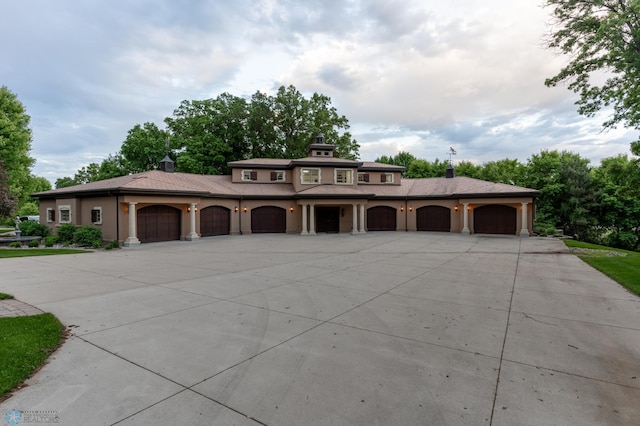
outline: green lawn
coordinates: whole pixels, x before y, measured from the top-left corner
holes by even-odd
[[[0,318],[0,401],[2,396],[23,381],[44,362],[49,355],[57,348],[63,337],[64,329],[56,317],[49,313],[39,315],[4,318]]]
[[[640,252],[629,251],[586,243],[570,240],[565,240],[565,244],[579,257],[589,265],[602,272],[628,289],[635,294],[640,295]]]
[[[87,253],[87,250],[65,249],[54,249],[56,248],[48,249],[47,248],[41,249],[36,248],[12,249],[6,249],[2,248],[0,251],[0,259],[5,258],[19,257],[34,256],[57,255],[66,254],[72,254]]]

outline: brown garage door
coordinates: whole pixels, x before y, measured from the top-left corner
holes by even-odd
[[[517,209],[513,207],[502,205],[488,205],[477,207],[474,211],[474,233],[497,234],[516,234],[516,221]]]
[[[137,235],[139,240],[143,243],[177,240],[180,240],[180,222],[181,212],[179,209],[168,206],[160,205],[156,205],[140,208],[137,212]]]
[[[397,227],[396,222],[397,216],[396,209],[388,206],[378,206],[367,209],[367,231],[395,231]]]
[[[450,232],[451,228],[451,213],[449,208],[438,206],[427,206],[416,209],[417,221],[417,230],[420,231],[445,232]]]
[[[286,233],[286,211],[285,209],[273,206],[265,206],[252,209],[251,214],[251,227],[252,233]]]
[[[200,228],[201,236],[206,237],[206,236],[227,235],[230,233],[230,210],[224,207],[218,206],[212,206],[202,209],[200,212]]]

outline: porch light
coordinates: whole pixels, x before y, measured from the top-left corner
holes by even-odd
[[[244,207],[243,209],[244,213],[247,213],[247,207]]]
[[[290,209],[289,209],[292,214],[294,210],[294,207],[290,207]]]
[[[236,206],[234,210],[236,214],[239,210],[240,209]]]
[[[457,212],[459,209],[457,204],[454,208],[455,211]]]
[[[412,212],[413,208],[412,206],[409,206],[409,211]]]
[[[191,207],[189,207],[191,206],[187,207],[187,211],[189,212],[191,211]],[[194,209],[195,213],[196,211],[197,213],[198,209],[196,206]]]
[[[401,206],[400,209],[401,212],[405,211],[404,210],[404,206]]]

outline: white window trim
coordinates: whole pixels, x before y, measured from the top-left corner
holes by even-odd
[[[58,223],[72,223],[72,217],[71,206],[69,205],[61,205],[59,206],[58,207]],[[62,220],[63,216],[61,211],[68,211],[69,215],[69,219],[67,220]]]
[[[352,169],[334,169],[334,183],[340,185],[352,185],[353,183],[353,174],[354,174]],[[338,182],[338,173],[342,171],[349,172],[350,172],[350,177],[349,181],[345,182]]]
[[[300,173],[300,178],[301,184],[320,184],[322,180],[321,177],[321,169],[319,168],[301,168]],[[304,179],[305,173],[303,172],[307,170],[312,171],[317,171],[318,181],[316,182],[305,182]]]
[[[91,222],[94,224],[102,224],[102,207],[93,207],[91,211],[91,215],[93,211],[93,210],[97,210],[99,213],[98,212],[99,218],[99,220],[95,222]]]
[[[395,174],[386,172],[387,173],[383,173],[386,175],[386,179],[385,183],[387,184],[391,184],[394,183],[394,175]]]
[[[55,222],[55,209],[53,208],[47,208],[46,211],[46,221],[47,223],[51,223]],[[50,212],[54,212],[54,220],[51,220]]]
[[[276,178],[275,182],[285,182],[286,180],[286,171],[282,170],[276,170],[275,172],[277,177]]]
[[[247,170],[242,170],[242,174],[241,179],[243,181],[253,181],[251,178],[251,173],[255,171],[254,170],[246,169]],[[244,175],[248,173],[248,177]]]

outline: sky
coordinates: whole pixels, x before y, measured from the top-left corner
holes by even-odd
[[[397,0],[113,0],[3,1],[0,34],[0,83],[17,95],[31,117],[33,173],[54,182],[58,177],[73,176],[78,169],[118,152],[130,128],[151,121],[164,129],[164,118],[171,115],[181,101],[214,98],[223,93],[249,97],[257,91],[274,94],[281,85],[294,85],[306,98],[317,92],[330,97],[339,114],[347,116],[353,136],[360,145],[360,161],[371,161],[403,151],[431,161],[446,158],[451,147],[457,152],[453,162],[470,161],[478,164],[508,158],[523,162],[543,150],[572,150],[597,165],[602,158],[629,153],[630,142],[638,138],[637,132],[622,128],[601,132],[607,113],[588,119],[576,113],[576,96],[565,87],[547,88],[543,80],[556,74],[569,59],[545,48],[545,37],[551,29],[550,12],[536,0],[449,0],[445,1]]]

